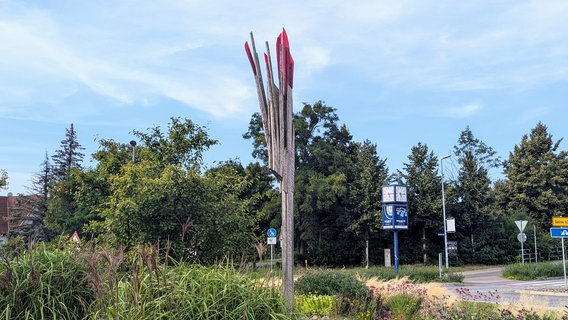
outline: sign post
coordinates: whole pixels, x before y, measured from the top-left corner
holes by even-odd
[[[568,238],[568,227],[552,227],[554,228],[550,228],[551,237],[554,238],[561,238],[562,252],[563,265],[564,275],[564,285],[565,289],[568,289],[568,285],[566,269],[566,259],[564,242],[564,238]]]
[[[407,186],[403,185],[386,185],[382,187],[382,220],[383,230],[394,230],[394,266],[395,272],[398,272],[399,266],[398,243],[398,230],[408,230],[408,215],[407,192]]]
[[[517,237],[518,240],[521,244],[521,250],[522,264],[524,264],[524,251],[523,244],[526,240],[526,234],[522,232],[526,226],[528,221],[524,220],[516,220],[515,223],[520,231],[520,232]]]
[[[267,244],[269,244],[271,249],[270,268],[271,272],[272,271],[273,263],[273,250],[274,246],[276,243],[276,239],[277,231],[273,228],[269,228],[267,231],[267,236],[268,236],[267,240]]]

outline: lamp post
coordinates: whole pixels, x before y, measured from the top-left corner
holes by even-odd
[[[132,163],[136,162],[135,161],[135,148],[137,144],[136,141],[132,140],[131,139],[130,144],[132,147]]]
[[[449,267],[448,255],[447,234],[447,224],[446,220],[445,203],[444,179],[443,160],[448,158],[451,156],[449,155],[445,155],[440,159],[441,171],[442,193],[443,216],[444,236],[444,240],[445,262],[445,266],[447,270]]]

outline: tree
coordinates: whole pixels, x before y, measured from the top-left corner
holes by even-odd
[[[151,133],[145,133],[135,130],[133,132],[142,142],[143,146],[148,150],[147,156],[154,156],[152,160],[157,163],[180,165],[185,168],[199,170],[201,165],[203,152],[207,150],[212,146],[218,143],[216,139],[211,139],[207,133],[206,128],[195,125],[191,120],[187,119],[183,120],[179,118],[171,118],[168,130],[165,134],[161,132],[161,128],[157,126],[151,129]]]
[[[488,223],[492,215],[489,211],[493,200],[491,190],[491,181],[489,177],[489,170],[500,166],[500,161],[493,149],[475,137],[467,126],[461,133],[458,141],[458,145],[454,147],[454,153],[458,159],[460,167],[453,195],[454,200],[451,207],[451,212],[455,215],[458,232],[457,236],[467,237],[467,241],[462,241],[461,247],[463,252],[462,256],[465,262],[474,263],[483,263],[484,257],[476,257],[476,251],[492,242],[486,231],[491,227]]]
[[[21,236],[27,239],[30,238],[37,241],[43,241],[48,240],[50,236],[44,221],[48,209],[49,191],[49,187],[53,180],[52,173],[52,168],[46,151],[44,161],[42,162],[40,172],[33,175],[31,185],[28,189],[28,195],[19,195],[18,201],[18,205],[11,217],[9,217],[10,228],[9,237]]]
[[[382,159],[378,156],[376,144],[372,144],[368,139],[361,143],[356,143],[355,178],[354,182],[349,186],[349,198],[351,203],[352,223],[347,230],[355,233],[358,237],[362,236],[365,243],[365,264],[368,268],[369,262],[369,241],[371,237],[371,233],[379,231],[381,222],[381,186],[386,183],[388,175],[388,169],[386,165],[386,159]]]
[[[438,234],[443,228],[443,223],[441,203],[441,179],[438,173],[438,159],[426,144],[419,143],[411,149],[411,153],[408,157],[409,162],[404,164],[404,172],[399,172],[399,176],[408,188],[409,218],[409,229],[407,233],[413,235],[418,235],[422,238],[421,246],[411,245],[404,246],[407,256],[410,261],[415,262],[412,258],[422,256],[422,263],[426,264],[431,261],[437,258],[436,252],[439,252],[439,246],[434,245],[440,242]],[[412,240],[417,243],[416,238],[408,240]]]
[[[298,253],[296,257],[299,261],[324,265],[338,265],[359,263],[362,247],[354,232],[345,232],[353,222],[352,211],[350,211],[349,190],[348,186],[354,181],[357,170],[354,166],[357,148],[346,126],[338,124],[338,118],[333,107],[325,105],[321,100],[312,105],[306,104],[294,117],[296,155],[295,191],[294,195],[295,221],[295,245]],[[266,160],[266,148],[262,132],[262,127],[259,116],[255,114],[251,120],[248,131],[243,137],[253,140],[254,156],[264,161]],[[335,252],[334,256],[328,253]]]
[[[2,169],[0,169],[0,190],[6,188],[6,187],[8,184],[8,175],[6,171]]]
[[[55,154],[51,157],[54,163],[53,168],[53,175],[56,180],[60,181],[65,179],[70,168],[75,167],[81,168],[81,163],[84,156],[80,151],[84,149],[77,140],[76,132],[72,122],[70,128],[66,130],[65,139],[61,141],[60,145],[61,149],[55,151]]]
[[[562,139],[553,142],[552,135],[548,133],[546,126],[540,122],[531,130],[529,135],[525,134],[520,142],[509,155],[508,160],[504,162],[504,171],[507,178],[505,187],[506,199],[506,209],[509,213],[520,212],[527,212],[533,222],[541,230],[550,225],[553,216],[559,216],[568,212],[568,152],[558,150]]]

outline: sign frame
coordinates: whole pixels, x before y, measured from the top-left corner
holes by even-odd
[[[568,227],[554,227],[550,228],[550,234],[552,238],[568,238]]]
[[[555,227],[568,227],[568,217],[552,217],[552,226]]]
[[[408,204],[396,204],[390,203],[388,204],[383,204],[382,210],[383,226],[383,230],[408,230]]]

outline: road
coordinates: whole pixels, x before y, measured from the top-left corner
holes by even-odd
[[[568,312],[568,291],[565,287],[564,278],[556,278],[547,280],[527,281],[512,280],[501,277],[502,268],[491,268],[479,270],[463,272],[464,278],[463,283],[457,284],[448,284],[444,285],[456,298],[464,300],[482,301],[511,304],[524,307],[526,309],[545,309],[557,311],[564,311]]]

